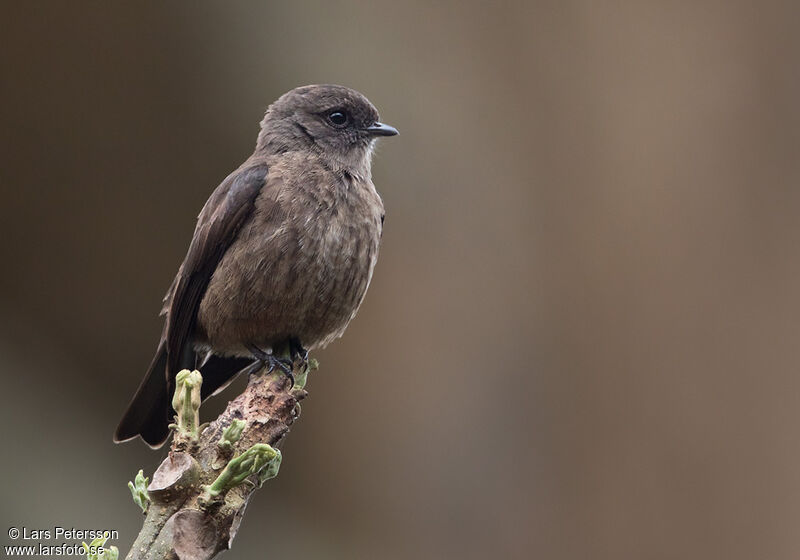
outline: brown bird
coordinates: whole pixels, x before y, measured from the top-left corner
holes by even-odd
[[[114,441],[121,442],[139,436],[152,447],[160,447],[169,436],[170,402],[178,370],[199,368],[203,376],[202,398],[223,389],[239,372],[278,367],[291,377],[291,361],[276,357],[277,349],[288,348],[290,358],[307,359],[307,349],[322,348],[341,335],[357,312],[369,284],[378,255],[385,209],[371,179],[371,158],[376,137],[397,135],[397,130],[380,122],[377,110],[362,94],[340,85],[311,85],[289,91],[267,108],[254,153],[215,189],[201,211],[188,252],[164,300],[165,323],[158,349],[147,373],[115,432]]]

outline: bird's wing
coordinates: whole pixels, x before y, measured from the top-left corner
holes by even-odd
[[[166,331],[167,369],[167,385],[171,395],[172,381],[180,368],[186,366],[183,362],[187,352],[191,352],[191,338],[201,300],[220,261],[254,208],[256,198],[265,185],[268,171],[267,164],[257,164],[244,168],[228,177],[213,193],[201,212],[190,246],[169,294]]]

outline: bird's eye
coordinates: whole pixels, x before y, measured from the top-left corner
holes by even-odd
[[[348,117],[346,113],[342,111],[336,110],[338,111],[333,111],[328,114],[328,119],[333,125],[337,126],[341,126],[345,125],[348,121]]]

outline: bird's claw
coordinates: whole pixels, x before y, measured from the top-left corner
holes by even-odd
[[[278,358],[271,354],[268,354],[268,358],[263,365],[267,368],[267,373],[270,373],[274,371],[276,367],[282,371],[290,380],[290,389],[294,387],[295,381],[292,371],[293,371],[293,364],[290,360]]]
[[[262,367],[266,368],[268,374],[272,372],[278,367],[290,380],[290,389],[294,387],[295,381],[292,371],[293,371],[293,362],[288,359],[279,358],[254,346],[248,346],[248,349],[253,355]]]
[[[289,350],[290,358],[293,363],[296,359],[300,361],[301,365],[306,366],[309,360],[309,351],[303,347],[299,339],[294,338],[289,341]]]

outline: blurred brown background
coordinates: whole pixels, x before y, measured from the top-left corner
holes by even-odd
[[[285,442],[283,471],[254,500],[228,558],[369,559],[444,558],[659,558],[794,559],[800,557],[800,223],[799,3],[670,2],[426,3],[297,3],[3,3],[0,131],[0,338],[3,528],[63,526],[117,528],[124,555],[142,522],[124,484],[142,467],[151,472],[162,456],[138,443],[113,446],[111,431],[151,358],[160,329],[159,302],[184,254],[198,211],[213,188],[252,151],[262,111],[282,92],[305,83],[338,82],[363,91],[402,135],[382,142],[373,170],[388,211],[381,259],[361,312],[344,338],[322,353],[300,421]],[[220,397],[205,415],[225,405]]]

